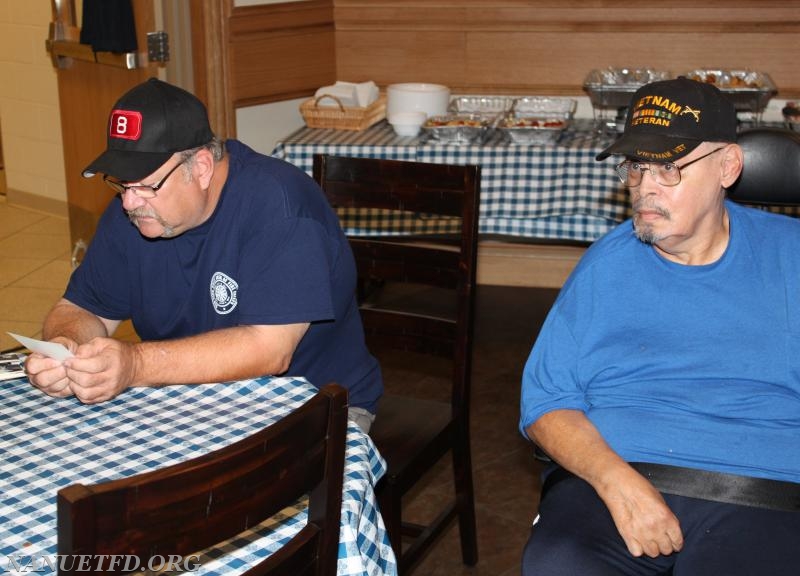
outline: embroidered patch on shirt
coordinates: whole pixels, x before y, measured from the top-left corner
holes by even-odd
[[[212,276],[210,284],[210,294],[213,307],[218,314],[227,314],[233,311],[237,304],[238,283],[222,272],[215,272]]]

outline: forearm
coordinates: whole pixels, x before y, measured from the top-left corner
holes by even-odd
[[[45,340],[52,340],[59,337],[71,340],[78,344],[86,343],[96,337],[108,337],[119,323],[103,319],[88,311],[73,304],[65,299],[60,299],[49,312],[44,321],[42,333]]]
[[[650,482],[633,469],[607,444],[591,421],[579,410],[557,410],[544,415],[526,429],[528,435],[565,468],[582,478],[592,486],[608,509],[620,534],[632,555],[639,556],[646,553],[650,558],[682,549],[683,537],[678,520],[666,504],[663,498]]]
[[[556,410],[543,415],[527,428],[528,435],[535,442],[553,459],[563,467],[585,480],[599,491],[610,482],[615,473],[622,472],[628,473],[631,469],[623,459],[609,447],[597,429],[583,412],[576,410]]]
[[[286,326],[243,326],[218,330],[182,339],[144,342],[134,344],[133,386],[145,386],[215,382],[256,377],[267,374],[282,374],[288,369],[295,349],[307,329],[307,325],[290,325]]]

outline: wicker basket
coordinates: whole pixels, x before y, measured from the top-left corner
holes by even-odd
[[[381,94],[378,99],[367,107],[345,107],[337,97],[330,95],[325,94],[307,100],[300,105],[300,111],[308,128],[322,128],[359,131],[367,128],[386,117],[386,94]],[[337,106],[319,106],[319,101],[325,98],[331,99],[336,102]]]

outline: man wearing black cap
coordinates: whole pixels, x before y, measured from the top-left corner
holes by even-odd
[[[107,150],[84,170],[86,178],[102,172],[104,181],[119,194],[106,209],[83,261],[73,274],[64,295],[44,320],[43,337],[65,344],[76,356],[61,363],[33,353],[26,364],[31,383],[53,396],[74,395],[89,404],[111,399],[128,387],[213,382],[284,373],[305,377],[318,386],[333,380],[348,388],[351,410],[362,427],[368,429],[383,387],[378,362],[367,352],[355,297],[355,267],[349,245],[321,190],[305,173],[285,162],[259,154],[234,139],[223,143],[212,134],[204,106],[193,94],[154,78],[125,93],[109,114]],[[142,342],[130,345],[110,338],[121,321],[130,318]]]
[[[733,106],[716,87],[682,78],[643,85],[632,98],[623,136],[596,157],[624,156],[614,169],[630,191],[633,217],[591,245],[562,289],[534,345],[523,374],[520,429],[554,461],[546,471],[539,510],[523,559],[523,575],[554,575],[786,575],[798,572],[796,545],[800,531],[800,221],[731,203],[724,191],[736,181],[743,167],[743,154],[736,142],[737,117]]]

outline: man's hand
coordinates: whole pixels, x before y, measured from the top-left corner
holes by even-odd
[[[32,383],[51,395],[74,395],[82,402],[92,404],[112,399],[128,388],[134,386],[154,386],[219,382],[283,373],[289,368],[295,349],[309,327],[308,323],[280,325],[249,325],[220,329],[184,338],[169,340],[129,343],[107,337],[114,323],[95,316],[89,317],[72,304],[64,303],[57,308],[64,322],[50,327],[48,334],[73,327],[79,322],[69,323],[68,318],[79,318],[84,328],[76,338],[68,347],[75,356],[60,363],[40,357],[31,365]],[[51,340],[65,342],[64,336],[59,335]]]
[[[610,448],[594,425],[582,411],[563,409],[546,413],[526,429],[529,437],[536,442],[559,464],[591,484],[608,509],[619,532],[631,554],[638,557],[645,554],[651,557],[670,554],[681,549],[683,545],[683,536],[678,520],[654,486]]]
[[[32,353],[26,358],[25,369],[29,380],[32,385],[48,395],[54,397],[67,397],[73,394],[68,376],[63,362],[37,353]],[[77,343],[67,338],[57,337],[51,341],[61,343],[74,354],[78,347]]]
[[[644,554],[650,557],[661,555],[668,555],[681,549],[683,545],[683,535],[677,518],[666,504],[662,496],[648,480],[632,469],[621,475],[617,475],[612,482],[607,483],[598,489],[598,493],[610,512],[617,528],[631,554],[638,557]]]
[[[74,351],[75,357],[64,361],[67,376],[72,393],[82,402],[92,404],[112,399],[125,390],[134,383],[137,369],[137,356],[135,345],[110,338],[95,338],[85,344],[81,345]]]

